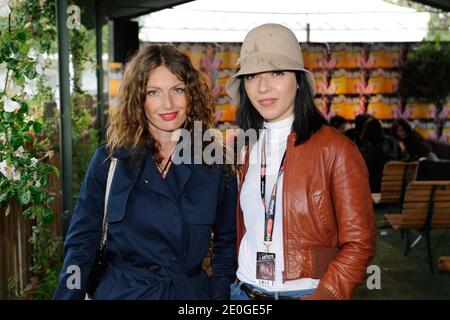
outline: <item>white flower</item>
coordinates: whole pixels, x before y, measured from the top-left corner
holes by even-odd
[[[9,179],[9,172],[6,162],[6,160],[2,160],[4,161],[0,162],[0,171],[5,177]]]
[[[14,155],[19,156],[19,157],[23,155],[24,151],[23,147],[21,145],[15,152],[14,150]]]
[[[34,173],[33,176],[33,181],[28,183],[30,183],[30,185],[33,185],[33,183],[36,188],[40,188],[41,187],[41,183],[39,181],[37,177],[37,173]]]
[[[21,179],[21,175],[19,171],[15,171],[15,169],[12,174],[12,179],[16,181],[20,180]]]
[[[11,12],[9,5],[9,0],[0,0],[0,17],[8,17]]]
[[[4,161],[0,162],[0,172],[9,180],[16,180],[16,181],[21,179],[21,175],[19,171],[16,171],[16,167],[15,169],[14,165],[10,166],[7,165],[6,160],[2,160]]]
[[[42,75],[46,66],[45,61],[45,57],[35,49],[33,48],[29,51],[28,56],[29,58],[33,60],[37,60],[36,68],[36,72],[40,75]]]
[[[36,66],[36,72],[40,75],[42,75],[44,73],[45,65],[45,59],[43,55],[41,54],[40,53],[37,57],[37,62],[38,62]]]
[[[4,111],[7,112],[14,112],[20,109],[20,104],[10,99],[5,96],[3,100],[4,100]]]
[[[33,157],[32,159],[31,157],[31,165],[29,166],[33,167],[38,163],[38,159],[37,159]]]

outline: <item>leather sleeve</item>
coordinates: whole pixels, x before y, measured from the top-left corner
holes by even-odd
[[[321,279],[317,290],[310,296],[304,299],[350,299],[357,286],[364,281],[368,265],[374,255],[376,242],[375,229],[375,219],[371,197],[367,168],[361,155],[356,146],[349,139],[344,139],[342,144],[336,146],[336,155],[330,168],[331,180],[331,194],[334,207],[338,231],[338,243],[340,250],[339,254],[329,264],[327,270]]]

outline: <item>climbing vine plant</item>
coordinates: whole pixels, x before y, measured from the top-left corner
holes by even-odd
[[[22,216],[32,223],[31,246],[31,280],[23,292],[19,293],[24,297],[43,299],[51,298],[58,280],[62,259],[62,240],[53,222],[55,213],[51,210],[55,197],[47,188],[51,175],[58,175],[58,170],[49,164],[52,156],[59,148],[59,112],[55,106],[55,92],[44,72],[49,67],[55,67],[57,48],[56,38],[55,0],[28,1],[24,0],[0,0],[0,77],[0,159],[0,206],[5,215],[11,215],[11,204],[18,203],[23,207]],[[90,158],[97,146],[97,131],[95,127],[96,118],[90,107],[94,101],[82,89],[82,73],[85,66],[93,63],[94,30],[88,30],[82,25],[69,29],[69,39],[71,63],[72,111],[73,167],[74,199],[76,198]],[[33,92],[26,92],[31,87]]]
[[[54,49],[54,30],[51,23],[54,10],[53,1],[15,1],[12,7],[10,1],[0,0],[0,68],[6,70],[0,77],[3,84],[0,90],[0,203],[5,215],[11,215],[11,204],[15,202],[21,205],[23,217],[31,222],[32,232],[30,239],[32,253],[30,271],[35,284],[30,286],[35,297],[48,298],[48,293],[39,296],[38,292],[46,283],[49,267],[61,254],[61,242],[49,226],[55,218],[50,206],[56,197],[48,191],[49,176],[53,174],[58,175],[58,170],[48,163],[54,152],[45,146],[44,120],[37,104],[40,92],[52,98],[44,74],[46,59],[44,53],[48,56]],[[36,82],[38,92],[33,100],[32,94],[26,92],[26,83]]]

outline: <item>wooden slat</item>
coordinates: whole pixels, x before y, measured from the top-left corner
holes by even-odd
[[[382,182],[391,181],[395,181],[403,179],[403,175],[384,175],[382,178]]]
[[[428,204],[429,199],[429,195],[425,196],[409,195],[411,194],[406,193],[405,197],[404,202],[427,202]],[[436,195],[435,197],[435,201],[450,201],[450,195],[443,195],[445,196],[440,195]]]
[[[381,193],[380,197],[374,199],[374,203],[398,203],[401,199],[403,184],[404,182],[406,184],[413,179],[414,173],[418,162],[410,162],[410,163],[398,161],[391,161],[386,163],[384,168],[383,173],[381,188]]]
[[[403,205],[403,209],[427,209],[428,207],[428,202],[405,202]],[[437,208],[448,208],[450,211],[450,204],[446,202],[435,202],[434,207]]]
[[[422,228],[426,220],[431,192],[435,185],[447,188],[445,189],[436,189],[434,193],[434,205],[431,228],[450,228],[450,181],[413,181],[408,185],[405,196],[401,214],[385,215],[384,220],[389,222],[395,229],[417,229]]]
[[[0,263],[0,299],[12,299],[17,297],[24,288],[28,281],[29,277],[29,271],[28,273],[30,258],[30,249],[28,241],[31,228],[30,223],[22,218],[22,207],[11,201],[9,203],[11,207],[10,215],[6,216],[4,210],[0,209]]]

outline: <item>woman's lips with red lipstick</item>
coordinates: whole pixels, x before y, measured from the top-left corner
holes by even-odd
[[[178,112],[173,112],[169,113],[159,114],[159,115],[163,120],[168,121],[174,120],[177,116]]]
[[[275,103],[277,99],[273,98],[265,98],[267,99],[262,99],[258,100],[258,103],[263,106],[267,107],[271,106]]]

